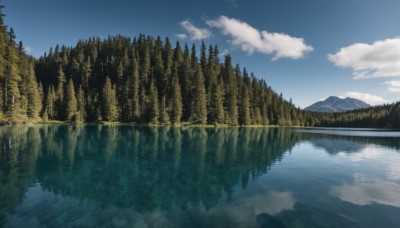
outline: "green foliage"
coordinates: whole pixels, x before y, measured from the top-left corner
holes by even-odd
[[[179,79],[176,74],[175,74],[173,82],[173,86],[172,91],[173,91],[172,98],[172,122],[175,124],[179,124],[181,120],[182,114],[182,99],[180,86]]]
[[[251,124],[250,109],[250,105],[249,96],[246,85],[243,85],[241,91],[242,89],[242,94],[240,110],[240,124],[243,125],[249,125]],[[255,121],[259,124],[261,124],[262,121],[259,120]]]
[[[28,102],[27,107],[27,113],[28,117],[33,119],[37,119],[42,108],[42,99],[40,94],[40,90],[39,88],[35,77],[33,61],[29,64],[29,69],[28,76],[26,79],[27,98]]]
[[[70,79],[68,84],[67,87],[65,103],[66,116],[66,120],[70,121],[72,120],[76,120],[77,116],[77,107],[78,105],[75,93],[74,85],[72,79]]]
[[[102,114],[103,120],[108,121],[117,121],[118,119],[118,114],[117,101],[116,97],[115,86],[114,89],[111,83],[111,80],[107,77],[103,88],[102,99]]]
[[[206,97],[204,81],[202,70],[200,65],[197,65],[196,73],[195,73],[194,77],[194,81],[193,85],[194,89],[193,94],[194,98],[193,103],[192,121],[196,123],[205,124],[207,123],[207,116],[206,101]]]
[[[150,85],[150,104],[148,112],[149,122],[153,124],[155,124],[159,123],[159,106],[158,91],[155,86],[153,82],[153,80]]]

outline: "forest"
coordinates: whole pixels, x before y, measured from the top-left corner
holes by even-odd
[[[57,45],[38,59],[26,54],[22,42],[17,42],[14,30],[4,25],[3,16],[0,12],[0,121],[13,123],[61,121],[70,122],[119,122],[161,124],[206,124],[236,126],[261,125],[294,126],[376,127],[400,128],[400,103],[386,105],[342,113],[317,113],[304,111],[285,99],[271,88],[264,79],[259,79],[245,68],[233,63],[230,55],[221,56],[217,45],[206,45],[203,41],[199,46],[176,43],[172,44],[168,38],[152,37],[141,34],[134,38],[118,35],[102,39],[95,37],[78,41],[75,47]]]

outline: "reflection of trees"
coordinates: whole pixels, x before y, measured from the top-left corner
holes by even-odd
[[[21,199],[25,191],[36,179],[35,172],[42,187],[49,191],[82,200],[87,199],[106,205],[133,208],[138,211],[150,211],[160,207],[167,209],[173,207],[185,208],[202,204],[208,207],[215,205],[226,194],[229,198],[233,191],[233,187],[240,181],[245,189],[249,179],[266,173],[270,166],[295,144],[296,136],[294,132],[286,129],[240,128],[186,128],[164,127],[135,127],[127,125],[115,126],[85,125],[42,125],[44,126],[26,127],[0,128],[2,140],[1,166],[2,184],[1,189],[2,199],[7,198],[10,202],[2,202],[2,214],[10,212]],[[6,198],[6,194],[15,194]]]
[[[69,169],[65,169],[66,161],[71,155],[59,158],[51,164],[57,164],[57,168],[47,169],[39,166],[38,178],[43,187],[48,190],[81,199],[90,199],[108,205],[133,208],[139,211],[149,211],[160,207],[166,209],[173,207],[185,208],[202,204],[208,207],[215,205],[222,197],[224,191],[229,197],[233,192],[233,188],[240,180],[244,188],[250,178],[264,174],[273,162],[281,157],[283,153],[292,147],[296,143],[295,133],[289,130],[251,128],[225,128],[217,129],[195,128],[108,126],[99,127],[100,134],[88,134],[93,126],[86,126],[80,133],[84,139],[74,141],[90,145],[81,156],[76,155],[73,167]],[[65,151],[71,148],[83,148],[79,145],[69,145]],[[38,164],[44,159],[48,162],[49,157],[39,157]],[[83,152],[74,151],[78,154]]]
[[[37,179],[46,190],[81,200],[89,200],[97,202],[105,206],[112,205],[119,207],[132,208],[140,212],[153,210],[157,208],[169,209],[173,207],[184,208],[200,205],[210,208],[226,196],[229,200],[237,183],[245,189],[249,180],[266,173],[271,166],[282,158],[283,153],[290,150],[298,141],[309,140],[326,149],[326,142],[347,142],[351,144],[375,144],[397,149],[400,148],[399,141],[391,138],[373,138],[315,134],[297,132],[290,129],[266,128],[233,128],[147,127],[123,125],[112,126],[92,125],[43,125],[41,126],[26,126],[0,127],[0,225],[4,223],[5,213],[11,213],[22,199],[27,190]]]
[[[26,189],[33,184],[35,176],[34,171],[36,164],[36,160],[40,152],[41,137],[39,129],[40,128],[15,126],[17,127],[1,127],[0,130],[0,197],[0,227],[5,221],[5,214],[14,211],[16,206],[24,196]]]

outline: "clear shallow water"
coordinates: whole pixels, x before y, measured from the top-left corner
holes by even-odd
[[[395,136],[386,137],[369,132],[375,137],[354,136],[356,130],[346,129],[347,134],[335,135],[335,129],[301,130],[296,129],[260,128],[186,128],[84,125],[30,126],[0,127],[0,226],[9,227],[398,227],[400,223],[400,138]]]

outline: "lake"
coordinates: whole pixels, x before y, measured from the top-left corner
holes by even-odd
[[[164,127],[154,127],[123,125],[40,125],[36,126],[0,126],[0,226],[7,227],[386,227],[400,227],[400,133],[395,131],[347,129],[236,128]]]

